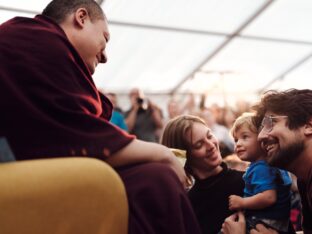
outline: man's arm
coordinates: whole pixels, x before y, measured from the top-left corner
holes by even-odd
[[[257,223],[256,228],[252,229],[250,232],[250,234],[278,234],[278,232],[273,229],[269,228],[267,228],[263,225],[262,224],[258,224]]]
[[[276,190],[271,189],[273,190],[267,190],[250,197],[247,197],[243,198],[235,195],[231,195],[229,198],[229,209],[232,210],[256,209],[262,209],[268,207],[272,205],[276,202],[277,197]]]
[[[106,162],[110,164],[113,167],[128,165],[137,163],[156,162],[162,163],[166,164],[174,170],[184,186],[186,182],[186,175],[182,165],[174,155],[168,148],[159,144],[134,139],[134,140],[124,147],[106,159]]]
[[[246,232],[246,221],[243,213],[242,212],[238,212],[226,218],[222,226],[221,232],[224,234],[245,234]],[[255,228],[250,231],[250,234],[278,234],[278,232],[272,229],[268,228],[261,224],[257,224]]]

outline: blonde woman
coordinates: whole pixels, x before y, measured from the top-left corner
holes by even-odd
[[[230,216],[233,212],[228,209],[228,195],[235,194],[241,196],[243,195],[244,182],[242,178],[243,172],[229,169],[222,160],[219,148],[219,144],[209,128],[203,120],[196,116],[188,115],[181,115],[169,121],[165,127],[161,141],[162,144],[168,147],[186,151],[186,157],[185,170],[190,180],[194,182],[188,193],[191,202],[203,233],[218,233],[226,217]]]

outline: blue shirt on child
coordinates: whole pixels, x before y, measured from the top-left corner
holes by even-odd
[[[273,205],[261,210],[246,210],[246,216],[252,216],[263,219],[273,219],[275,220],[288,219],[290,214],[290,188],[292,182],[288,172],[274,167],[270,167],[264,160],[260,160],[251,163],[243,177],[245,182],[244,197],[249,197],[268,190],[276,190],[277,194],[277,201]]]

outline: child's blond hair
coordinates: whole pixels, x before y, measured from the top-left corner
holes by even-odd
[[[256,134],[258,133],[257,129],[253,121],[255,114],[250,112],[244,112],[243,114],[236,119],[231,130],[230,130],[232,137],[233,135],[234,139],[237,132],[241,127],[246,126],[247,126],[250,131]]]

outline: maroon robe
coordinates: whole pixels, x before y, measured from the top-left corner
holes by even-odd
[[[103,159],[127,145],[134,137],[128,134],[109,123],[112,109],[111,104],[105,96],[100,96],[95,86],[90,73],[85,64],[60,27],[51,20],[43,16],[37,16],[33,19],[18,17],[0,25],[0,136],[6,137],[15,155],[18,160],[47,157],[76,156],[89,156]],[[131,165],[116,169],[124,182],[127,192],[130,211],[129,220],[129,234],[196,234],[200,233],[196,219],[185,192],[175,173],[165,165],[157,163],[147,163],[149,164]]]
[[[106,97],[100,97],[87,67],[76,50],[68,40],[63,30],[54,22],[43,16],[36,16],[35,20],[27,18],[17,17],[5,23],[0,26],[0,59],[1,63],[0,76],[0,93],[1,97],[0,106],[1,113],[0,118],[0,136],[5,136],[10,144],[17,159],[26,159],[47,156],[82,156],[87,155],[100,158],[106,157],[120,149],[129,143],[134,138],[108,122],[110,118],[112,110],[111,104]]]

